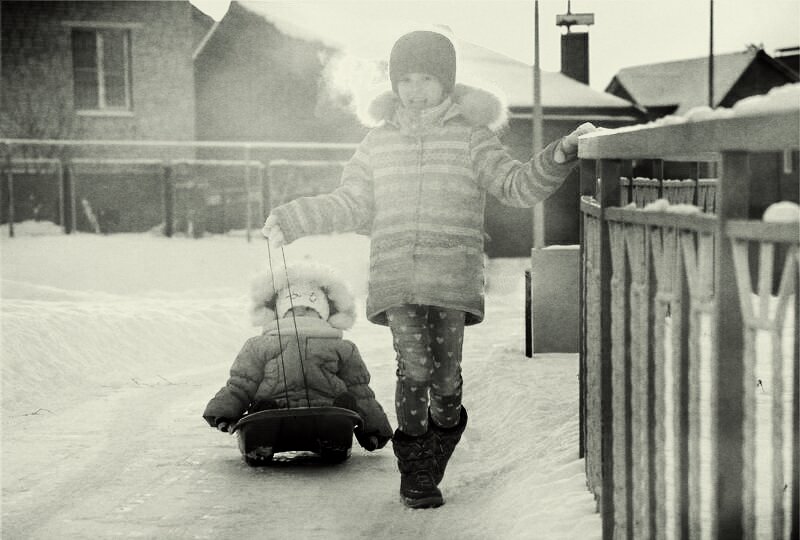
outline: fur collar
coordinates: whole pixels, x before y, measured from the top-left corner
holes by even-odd
[[[251,304],[250,309],[251,319],[254,325],[265,327],[276,319],[275,306],[278,292],[289,285],[289,275],[292,283],[297,283],[301,282],[318,286],[326,293],[330,306],[330,315],[327,322],[332,327],[343,330],[349,330],[353,325],[356,317],[355,308],[355,299],[347,283],[341,279],[333,268],[319,263],[305,262],[291,265],[287,269],[278,268],[274,274],[268,271],[254,277],[251,284]]]
[[[475,87],[457,83],[451,96],[453,104],[449,111],[445,113],[444,122],[459,115],[471,125],[477,127],[487,127],[495,132],[505,126],[508,120],[508,113],[507,108],[500,98],[489,91]],[[378,125],[383,122],[388,123],[393,123],[397,109],[400,105],[399,97],[391,90],[387,90],[376,97],[371,103],[367,111],[367,120],[374,125]]]

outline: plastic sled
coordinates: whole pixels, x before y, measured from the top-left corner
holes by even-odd
[[[243,416],[232,429],[238,436],[238,445],[246,463],[252,466],[269,465],[276,453],[305,451],[317,454],[324,463],[341,463],[350,457],[354,429],[363,424],[361,417],[354,411],[338,407],[304,407],[261,411]]]

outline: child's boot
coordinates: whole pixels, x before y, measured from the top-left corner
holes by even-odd
[[[397,429],[392,439],[393,449],[398,461],[398,468],[401,474],[400,494],[405,505],[411,508],[427,508],[440,506],[444,503],[441,492],[436,485],[437,466],[434,454],[434,436],[430,430],[422,436],[410,436]]]
[[[449,428],[443,428],[438,426],[429,415],[429,425],[434,437],[434,455],[437,466],[434,479],[437,486],[442,480],[448,462],[465,429],[467,422],[467,410],[462,406],[459,421],[457,425]]]

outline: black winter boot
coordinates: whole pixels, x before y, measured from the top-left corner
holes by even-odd
[[[459,421],[457,425],[449,428],[438,427],[429,414],[429,425],[434,437],[434,457],[437,465],[434,479],[437,486],[442,481],[447,464],[466,427],[468,418],[466,409],[462,406]]]
[[[411,508],[427,508],[441,506],[444,502],[441,492],[437,487],[434,478],[437,473],[437,466],[434,454],[434,437],[430,430],[424,435],[415,437],[408,435],[397,429],[392,439],[394,452],[398,460],[398,468],[401,474],[400,494],[405,505]]]

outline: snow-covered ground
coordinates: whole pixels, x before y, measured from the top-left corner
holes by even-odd
[[[265,242],[247,243],[242,236],[213,237],[199,240],[141,235],[63,235],[41,224],[18,224],[14,240],[2,229],[2,538],[75,539],[125,537],[147,538],[326,539],[378,538],[495,539],[588,539],[601,537],[601,521],[585,482],[583,460],[578,459],[578,421],[577,354],[524,356],[524,259],[491,260],[486,322],[466,330],[464,355],[465,401],[471,420],[442,485],[447,504],[437,510],[404,509],[398,498],[399,477],[390,447],[371,454],[355,446],[350,461],[335,467],[304,466],[251,469],[242,462],[233,437],[208,428],[200,416],[206,403],[226,379],[229,366],[244,340],[257,332],[246,316],[250,275],[266,266]],[[359,321],[345,336],[357,343],[373,375],[372,385],[393,424],[394,360],[388,329],[369,324],[363,317],[368,239],[353,235],[305,238],[285,248],[288,263],[307,257],[336,266],[350,281],[360,300]]]

